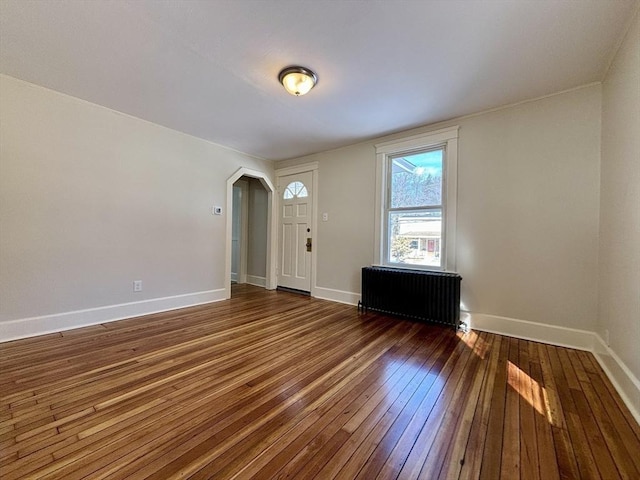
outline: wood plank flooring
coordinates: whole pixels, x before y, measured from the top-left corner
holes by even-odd
[[[0,344],[0,478],[69,479],[173,479],[333,479],[640,479],[640,429],[591,354],[485,333],[456,334],[452,330],[371,313],[358,315],[357,308],[282,292],[272,292],[249,286],[234,286],[233,300]]]

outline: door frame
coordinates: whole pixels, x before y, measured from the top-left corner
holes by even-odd
[[[282,189],[287,187],[280,185],[280,178],[288,175],[311,172],[312,176],[312,190],[311,199],[312,203],[311,218],[312,240],[311,271],[310,294],[312,297],[316,297],[316,275],[318,234],[317,227],[318,223],[317,219],[318,203],[318,162],[311,162],[302,164],[278,169],[275,170],[276,178],[277,192],[275,205],[276,207],[274,211],[278,212],[278,215],[274,215],[274,221],[276,225],[274,231],[280,232],[280,219],[281,199]],[[277,267],[280,261],[280,253],[277,248],[279,244],[279,238],[275,238],[276,251],[274,258]],[[276,270],[275,281],[277,287],[278,273]]]
[[[231,298],[231,258],[232,236],[233,192],[233,184],[239,179],[244,176],[258,179],[268,193],[267,204],[267,242],[266,249],[267,253],[266,272],[266,282],[265,289],[272,290],[277,287],[276,265],[277,257],[277,238],[274,242],[274,235],[277,230],[277,216],[273,213],[277,211],[275,202],[277,198],[275,187],[267,175],[263,172],[245,167],[241,167],[227,179],[226,198],[226,207],[227,211],[226,220],[225,253],[225,277],[224,281],[225,295],[226,300]]]

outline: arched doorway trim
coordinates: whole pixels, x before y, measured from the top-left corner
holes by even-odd
[[[264,172],[242,167],[227,179],[226,202],[226,229],[225,252],[225,295],[227,299],[231,297],[231,260],[232,238],[232,228],[233,184],[239,179],[244,176],[258,179],[262,184],[268,193],[267,206],[267,242],[266,249],[267,253],[266,276],[266,289],[275,289],[277,285],[276,271],[277,247],[277,242],[274,237],[276,230],[274,223],[275,219],[275,202],[276,198],[274,185]]]

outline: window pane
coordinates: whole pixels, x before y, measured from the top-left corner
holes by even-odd
[[[296,181],[289,184],[286,188],[284,192],[284,199],[291,199],[295,197],[302,198],[308,197],[308,192],[306,188],[302,182]]]
[[[389,246],[388,257],[390,262],[412,265],[419,265],[441,267],[442,209],[431,209],[420,212],[389,212]]]
[[[299,198],[303,198],[308,197],[308,192],[306,188],[303,184],[299,184],[301,185],[301,187],[296,196]]]
[[[417,153],[392,158],[391,179],[391,197],[390,208],[429,206],[441,205],[443,149]]]

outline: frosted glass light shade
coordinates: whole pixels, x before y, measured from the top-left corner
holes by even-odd
[[[317,82],[317,77],[315,73],[310,70],[303,67],[287,67],[279,73],[279,81],[284,87],[286,91],[293,95],[298,96],[306,94],[314,87]]]

